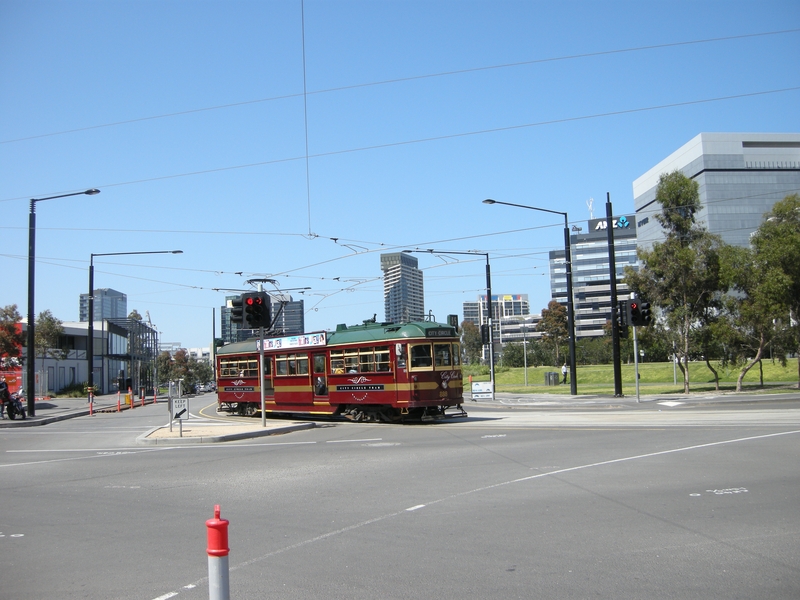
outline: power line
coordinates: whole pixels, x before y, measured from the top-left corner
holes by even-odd
[[[0,144],[7,144],[36,139],[56,136],[153,120],[162,119],[198,113],[282,100],[363,88],[466,74],[484,71],[513,68],[532,65],[636,52],[675,47],[712,43],[742,39],[797,33],[800,29],[783,30],[685,41],[592,52],[486,66],[440,72],[336,87],[306,92],[304,79],[304,92],[295,93],[180,111],[130,119],[6,140],[0,140]]]
[[[571,117],[465,132],[353,148],[326,152],[311,155],[307,158],[318,158],[425,143],[529,128],[616,116],[717,102],[774,94],[790,92],[800,90],[800,86],[731,95],[635,108]],[[306,159],[306,155],[224,167],[161,176],[121,182],[100,184],[99,188],[110,188],[186,177],[282,163]],[[28,196],[0,200],[2,202],[28,199]]]

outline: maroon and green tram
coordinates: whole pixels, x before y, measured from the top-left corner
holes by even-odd
[[[250,416],[261,410],[261,385],[264,391],[266,413],[301,413],[319,415],[341,415],[356,421],[392,422],[430,420],[451,416],[467,416],[462,407],[463,391],[459,337],[454,327],[433,322],[383,323],[368,322],[357,326],[338,325],[335,331],[264,339],[264,379],[259,385],[260,340],[256,339],[225,345],[217,350],[216,365],[219,409]],[[456,414],[445,414],[451,408]]]

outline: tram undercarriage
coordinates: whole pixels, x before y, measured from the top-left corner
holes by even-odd
[[[384,405],[350,405],[342,407],[338,413],[353,421],[360,422],[384,422],[388,423],[440,421],[447,418],[464,417],[468,416],[461,404],[454,407],[437,406],[413,408],[396,408]],[[456,412],[449,414],[445,412],[449,408],[453,408]]]
[[[459,403],[455,406],[436,406],[412,408],[396,408],[386,405],[341,405],[333,415],[339,415],[355,422],[397,423],[410,422],[424,422],[441,421],[448,418],[466,417],[468,414]],[[257,404],[242,402],[234,403],[224,402],[219,405],[218,410],[241,416],[253,416],[261,413],[260,408]],[[453,409],[453,412],[447,413],[447,409]]]

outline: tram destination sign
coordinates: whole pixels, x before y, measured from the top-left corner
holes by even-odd
[[[430,338],[449,337],[455,337],[454,329],[450,327],[440,327],[438,328],[431,328],[426,330],[426,337]]]
[[[326,332],[313,333],[275,338],[269,338],[264,340],[264,350],[288,348],[315,347],[319,347],[326,346],[327,342]],[[260,349],[261,340],[256,340],[256,346],[259,351]]]

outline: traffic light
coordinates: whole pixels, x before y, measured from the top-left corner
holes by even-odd
[[[482,344],[485,345],[489,344],[490,340],[489,331],[489,324],[483,324],[480,326],[481,338]]]
[[[650,326],[652,319],[651,312],[650,303],[646,302],[641,302],[639,306],[640,320],[640,326]]]
[[[618,301],[617,316],[617,325],[618,333],[620,338],[628,338],[628,302],[623,300],[624,301]]]
[[[641,324],[640,319],[641,321],[640,305],[638,300],[633,299],[628,301],[627,306],[627,317],[628,323],[632,326],[640,326]]]
[[[637,299],[628,300],[628,321],[631,326],[649,326],[652,322],[651,305],[647,302],[643,302]]]
[[[230,319],[231,323],[243,324],[243,304],[242,297],[240,296],[229,301],[231,310]]]
[[[242,300],[244,308],[244,317],[249,329],[256,329],[262,327],[268,328],[270,325],[270,304],[268,295],[264,292],[254,292],[252,293],[246,293],[242,295]]]

